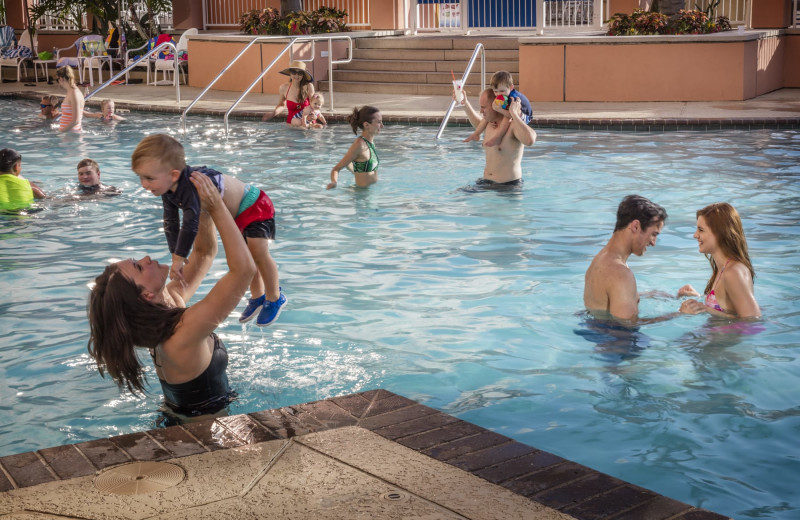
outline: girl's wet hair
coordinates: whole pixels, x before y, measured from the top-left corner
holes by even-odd
[[[73,88],[76,84],[74,72],[70,66],[64,66],[56,69],[56,76],[57,80],[60,79],[65,79]]]
[[[362,107],[354,107],[353,112],[348,116],[347,120],[356,135],[358,129],[363,129],[363,124],[367,122],[372,122],[376,113],[380,112],[380,110],[373,106],[364,106]]]
[[[741,219],[736,209],[729,203],[722,202],[709,205],[697,211],[696,217],[703,217],[709,229],[715,237],[718,246],[727,257],[746,266],[754,280],[755,275],[749,255],[748,248]],[[706,255],[712,267],[712,275],[707,284],[704,294],[708,294],[711,290],[719,268],[711,255]]]

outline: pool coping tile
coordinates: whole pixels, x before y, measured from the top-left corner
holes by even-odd
[[[762,129],[793,129],[800,128],[800,117],[724,117],[692,118],[658,117],[638,118],[614,117],[601,118],[593,117],[548,117],[533,117],[530,124],[535,130],[539,128],[631,132],[711,131],[737,129],[745,130]],[[383,119],[384,123],[426,126],[437,126],[441,124],[442,116],[422,115],[410,114],[385,114]],[[118,101],[116,106],[122,110],[181,114],[185,107],[159,105],[137,102]],[[229,119],[261,121],[262,112],[256,112],[249,108],[231,112]],[[5,97],[38,100],[41,94],[37,92],[15,91],[0,93],[0,97]],[[198,106],[191,111],[192,115],[223,117],[227,110],[211,108],[203,108]],[[468,119],[465,115],[451,115],[446,126],[455,127],[471,126]],[[328,123],[347,124],[348,113],[329,113],[325,116]],[[86,102],[89,107],[99,107],[101,101],[93,99]]]
[[[415,451],[443,462],[580,520],[719,520],[727,517],[677,501],[545,451],[540,450],[385,390],[378,389],[287,407],[213,419],[75,444],[55,447],[0,458],[0,492],[89,475],[110,466],[134,461],[155,461],[250,445],[348,426],[358,426]]]

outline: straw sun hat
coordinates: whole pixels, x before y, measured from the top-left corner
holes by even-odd
[[[312,82],[313,78],[311,74],[306,70],[306,63],[301,61],[292,61],[289,67],[279,72],[281,74],[289,76],[292,71],[302,71],[307,81]]]

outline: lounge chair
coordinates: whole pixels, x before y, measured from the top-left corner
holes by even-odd
[[[25,69],[25,74],[27,77],[27,64],[32,62],[35,56],[36,38],[31,37],[30,31],[26,30],[23,32],[18,45],[5,48],[0,54],[0,71],[5,67],[15,67],[17,70],[17,82],[21,81],[21,69]],[[8,28],[13,32],[13,28],[6,26]]]

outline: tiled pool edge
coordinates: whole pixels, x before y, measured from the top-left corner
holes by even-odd
[[[800,117],[758,118],[539,118],[534,117],[529,125],[536,129],[543,128],[603,131],[659,132],[682,131],[748,130],[765,129],[800,129]],[[442,116],[422,116],[390,115],[384,114],[383,123],[428,126],[437,126],[441,124]],[[117,102],[116,109],[148,112],[181,114],[183,109],[172,106]],[[264,111],[235,111],[230,114],[231,119],[260,121]],[[33,92],[0,93],[0,97],[7,97],[36,100],[40,99],[40,94]],[[227,110],[196,108],[190,114],[224,117]],[[470,126],[467,116],[460,115],[449,117],[448,126]],[[346,123],[348,114],[328,114],[325,119],[332,123]],[[100,99],[87,101],[87,106],[96,108],[100,106]]]
[[[347,426],[358,426],[427,456],[454,466],[544,505],[583,520],[720,520],[728,517],[688,505],[513,440],[388,391],[379,389],[297,405],[113,437],[0,457],[0,492],[89,475],[108,467],[134,461],[158,461],[296,436]]]

